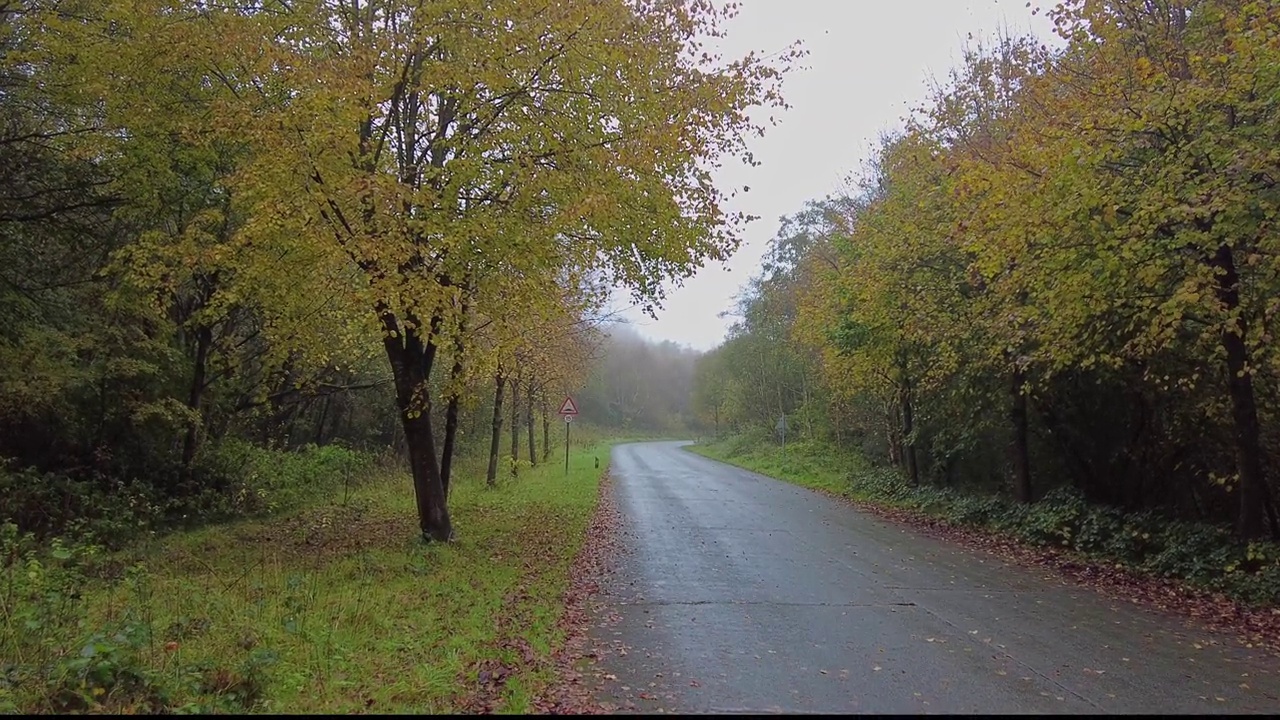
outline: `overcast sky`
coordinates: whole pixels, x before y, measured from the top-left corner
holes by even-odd
[[[1023,0],[740,0],[741,12],[730,25],[724,46],[726,58],[740,56],[751,50],[772,54],[799,38],[809,54],[785,82],[784,95],[793,108],[782,114],[780,124],[750,144],[760,167],[727,164],[718,177],[721,189],[750,186],[730,207],[761,217],[747,228],[741,248],[727,263],[711,264],[670,294],[656,321],[633,309],[623,313],[643,335],[656,340],[671,340],[703,351],[721,342],[730,321],[717,315],[730,308],[740,285],[755,272],[768,241],[778,228],[780,217],[800,210],[806,200],[820,198],[841,188],[844,179],[861,167],[880,132],[900,127],[903,116],[927,97],[929,78],[942,78],[959,62],[967,36],[988,37],[1004,27],[1015,34],[1028,31],[1048,40],[1052,27],[1043,14],[1033,16]]]

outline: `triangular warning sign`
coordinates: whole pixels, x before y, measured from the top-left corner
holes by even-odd
[[[579,412],[572,398],[568,396],[566,396],[558,412],[560,415],[577,415]]]

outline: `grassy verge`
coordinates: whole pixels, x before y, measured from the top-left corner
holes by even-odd
[[[862,460],[819,444],[789,443],[785,450],[774,444],[731,437],[720,442],[688,447],[694,452],[799,485],[836,494],[877,508],[901,510],[954,527],[970,529],[1013,540],[1030,547],[1053,548],[1113,568],[1125,568],[1146,576],[1180,581],[1195,589],[1215,592],[1251,607],[1280,607],[1280,544],[1262,541],[1241,543],[1234,540],[1226,528],[1171,519],[1152,512],[1127,514],[1115,509],[1087,504],[1079,494],[1067,488],[1055,489],[1033,505],[1018,504],[1006,498],[932,486],[910,487],[891,469],[871,467]]]
[[[808,488],[848,495],[855,490],[850,480],[852,474],[866,469],[866,465],[855,457],[832,452],[831,448],[821,444],[805,442],[791,443],[784,448],[765,442],[755,442],[753,438],[732,437],[716,442],[686,446],[688,450],[711,458]]]
[[[91,547],[54,546],[51,553],[37,555],[10,527],[0,541],[8,558],[0,582],[0,711],[35,712],[225,712],[329,713],[376,712],[440,713],[459,710],[481,685],[497,691],[497,707],[519,713],[553,677],[548,655],[563,638],[557,625],[573,559],[581,547],[608,454],[608,444],[575,444],[567,477],[561,460],[529,469],[492,490],[473,480],[456,483],[450,503],[458,538],[455,543],[427,547],[417,541],[410,479],[389,472],[293,513],[170,535],[143,549],[110,554]]]

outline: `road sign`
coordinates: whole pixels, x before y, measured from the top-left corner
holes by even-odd
[[[569,470],[569,460],[570,456],[569,449],[569,431],[570,425],[573,419],[579,412],[575,403],[570,396],[566,396],[560,407],[558,413],[565,419],[565,472],[567,477]]]
[[[558,413],[564,416],[573,416],[579,414],[579,412],[574,401],[570,396],[566,396],[559,409]]]

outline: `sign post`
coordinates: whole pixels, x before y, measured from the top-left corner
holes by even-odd
[[[573,419],[579,412],[574,401],[570,396],[566,396],[560,407],[558,413],[564,418],[565,424],[565,474],[568,475],[569,471],[569,448],[570,426]]]

